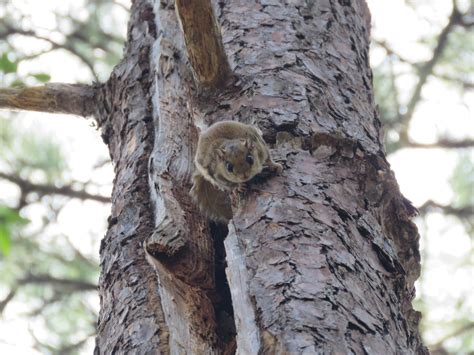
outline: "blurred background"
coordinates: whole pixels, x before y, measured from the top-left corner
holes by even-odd
[[[418,281],[415,308],[423,312],[422,329],[424,340],[434,354],[474,354],[474,260],[473,255],[474,207],[474,39],[471,32],[474,24],[474,3],[468,0],[368,0],[373,24],[371,58],[377,102],[385,130],[387,155],[403,192],[420,210],[420,216],[415,219],[421,233],[422,275]],[[99,272],[98,261],[100,241],[105,232],[113,173],[107,150],[92,122],[79,117],[36,113],[15,113],[0,111],[0,354],[89,354],[93,352],[95,328],[99,304],[96,288]],[[53,82],[88,83],[106,80],[115,64],[121,59],[130,3],[126,0],[0,0],[0,88]]]

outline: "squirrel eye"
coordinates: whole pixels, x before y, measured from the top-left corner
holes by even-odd
[[[249,165],[253,165],[254,161],[254,160],[251,154],[248,154],[246,157],[246,161]]]
[[[226,162],[225,165],[228,172],[232,173],[233,171],[233,166],[230,162]]]

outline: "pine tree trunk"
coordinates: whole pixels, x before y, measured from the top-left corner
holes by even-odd
[[[100,312],[95,353],[151,353],[194,354],[230,353],[307,354],[323,353],[398,354],[425,353],[418,331],[418,314],[411,308],[415,281],[419,274],[418,232],[410,219],[414,209],[401,195],[387,162],[380,136],[380,123],[375,109],[368,55],[370,16],[364,0],[218,1],[214,5],[233,76],[222,80],[228,84],[223,90],[212,92],[196,86],[173,1],[135,0],[132,7],[125,56],[101,91],[102,108],[97,118],[116,169],[108,231],[101,245]],[[281,175],[253,183],[249,192],[233,203],[234,217],[228,227],[211,225],[200,214],[188,195],[199,128],[225,118],[258,125],[276,160],[286,167]]]

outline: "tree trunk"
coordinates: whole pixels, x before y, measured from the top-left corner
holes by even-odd
[[[96,116],[116,169],[109,229],[101,245],[100,312],[95,353],[150,353],[197,354],[226,353],[310,354],[319,353],[396,354],[425,353],[418,331],[418,316],[411,306],[415,281],[419,274],[418,232],[410,219],[414,208],[402,197],[385,156],[374,102],[368,56],[370,17],[364,0],[219,1],[214,8],[233,75],[217,70],[219,91],[197,84],[197,66],[187,60],[193,36],[184,38],[180,25],[186,32],[187,14],[179,10],[180,22],[172,1],[137,0],[133,3],[124,60],[117,66],[96,100],[102,105]],[[253,183],[249,192],[233,203],[234,217],[228,227],[211,225],[202,217],[188,195],[199,128],[227,118],[259,126],[272,149],[272,156],[286,167],[282,175]],[[179,1],[179,6],[187,7],[191,2]]]

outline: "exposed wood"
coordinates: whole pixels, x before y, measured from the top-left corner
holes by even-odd
[[[98,88],[94,86],[79,84],[69,84],[51,83],[43,86],[19,88],[0,88],[0,109],[21,110],[55,113],[72,114],[86,117],[91,116],[97,111],[96,100],[96,96]]]
[[[213,12],[212,5],[210,0],[176,0],[176,9],[184,37],[188,56],[195,78],[199,84],[206,88],[216,88],[224,85],[231,75],[227,57],[225,53],[221,34]]]
[[[210,296],[214,288],[214,256],[213,243],[206,221],[200,215],[189,194],[191,176],[194,170],[193,159],[197,135],[191,116],[192,93],[195,89],[192,74],[183,54],[185,50],[175,11],[162,3],[154,8],[159,36],[154,45],[151,62],[159,78],[152,85],[153,101],[154,144],[149,163],[150,193],[155,215],[155,231],[145,242],[145,247],[155,259],[151,262],[158,272],[161,299],[169,332],[169,353],[176,354],[192,351],[201,354],[217,353],[216,323],[213,305]]]
[[[245,267],[245,261],[241,246],[238,245],[239,242],[235,233],[232,223],[229,223],[229,234],[226,238],[225,242],[225,246],[227,254],[227,264],[228,262],[227,275],[228,281],[232,286],[231,290],[235,317],[235,322],[237,334],[236,339],[238,351],[242,354],[257,354],[261,347],[260,340],[260,332],[256,318],[255,309],[250,298],[249,285],[249,280],[251,276]]]
[[[105,103],[103,112],[97,120],[117,171],[112,197],[113,205],[109,229],[101,248],[102,271],[100,285],[101,304],[96,351],[100,353],[109,353],[118,349],[122,352],[177,354],[192,352],[207,354],[217,352],[218,341],[213,304],[213,247],[207,224],[192,203],[188,194],[193,166],[193,157],[197,135],[191,120],[189,95],[194,86],[194,81],[184,54],[185,48],[172,2],[136,1],[132,6],[129,34],[124,60],[114,70],[102,93]],[[150,253],[146,256],[157,272],[146,262],[144,248]]]

